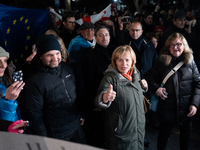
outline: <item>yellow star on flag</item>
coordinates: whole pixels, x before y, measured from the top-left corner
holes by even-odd
[[[10,28],[7,29],[7,35],[10,31]]]
[[[16,19],[13,21],[13,25],[16,24],[17,20]]]
[[[20,57],[23,58],[23,54],[21,54]]]
[[[22,21],[24,17],[22,17],[24,16],[20,17],[20,21]]]
[[[28,50],[28,46],[26,44],[25,49],[26,50]]]
[[[27,29],[28,31],[30,28],[30,26],[28,26]]]
[[[18,59],[17,58],[13,61],[16,63],[17,63]]]
[[[5,41],[5,46],[7,46],[7,41]]]
[[[30,36],[28,34],[27,39],[28,40],[30,40]]]
[[[27,18],[25,21],[26,25],[28,21],[28,20]]]

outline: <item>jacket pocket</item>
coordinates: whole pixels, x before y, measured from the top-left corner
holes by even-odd
[[[123,125],[122,117],[119,115],[117,127],[114,128],[116,134],[119,135],[122,133],[122,129]]]

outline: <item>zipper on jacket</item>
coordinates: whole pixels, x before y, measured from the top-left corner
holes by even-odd
[[[61,79],[63,83],[65,91],[70,102],[71,100],[71,99],[68,92],[66,88],[66,85],[61,75],[61,73],[59,76],[58,69],[57,67],[56,69],[56,73]]]
[[[70,101],[71,101],[71,99],[67,90],[66,87],[65,83],[62,77],[61,78],[65,88],[65,91]]]

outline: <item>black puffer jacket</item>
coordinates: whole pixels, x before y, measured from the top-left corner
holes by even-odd
[[[61,62],[58,67],[54,68],[50,68],[46,67],[41,64],[38,66],[36,71],[33,75],[29,77],[26,83],[25,90],[25,97],[27,117],[30,122],[30,129],[32,134],[47,136],[55,138],[63,139],[67,136],[75,131],[80,125],[80,121],[79,112],[76,108],[75,104],[76,96],[75,79],[73,71],[66,63]]]
[[[189,112],[189,106],[192,105],[198,107],[200,102],[200,77],[199,72],[195,63],[193,59],[193,57],[191,53],[184,53],[178,58],[176,58],[171,55],[170,55],[168,51],[167,53],[162,53],[160,57],[150,70],[145,74],[145,78],[147,81],[149,86],[149,90],[154,93],[156,92],[159,87],[160,87],[161,83],[170,70],[177,65],[180,61],[184,61],[184,65],[174,74],[169,78],[164,86],[165,87],[168,94],[168,98],[164,100],[163,101],[160,97],[159,101],[158,108],[158,113],[161,120],[162,121],[167,122],[171,122],[178,121],[178,123],[184,122],[190,119],[187,115]],[[167,65],[166,62],[171,62]]]

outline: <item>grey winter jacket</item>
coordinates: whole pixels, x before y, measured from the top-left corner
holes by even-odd
[[[98,108],[105,109],[106,113],[105,119],[106,118],[105,122],[106,138],[109,149],[118,150],[143,150],[144,146],[143,141],[144,143],[145,127],[145,117],[143,105],[143,91],[138,81],[140,77],[139,71],[134,67],[133,82],[130,81],[124,77],[115,69],[110,65],[106,71],[103,79],[98,90],[95,102]],[[112,103],[104,104],[102,101],[102,96],[109,88],[110,83],[113,85],[113,89],[116,93],[116,98]]]

